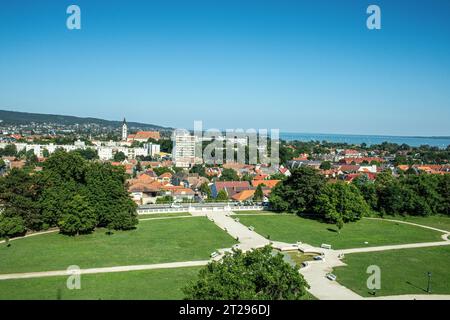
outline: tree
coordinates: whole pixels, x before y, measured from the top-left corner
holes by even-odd
[[[17,148],[15,144],[7,144],[4,149],[0,149],[0,156],[8,156],[13,157],[17,156]]]
[[[95,149],[89,148],[85,148],[87,149],[77,149],[72,152],[79,154],[83,159],[88,160],[92,160],[97,159],[99,158],[98,153]]]
[[[171,153],[173,148],[173,141],[170,139],[162,139],[157,142],[160,144],[160,149],[162,152]]]
[[[307,292],[305,289],[310,287],[298,271],[298,267],[290,265],[283,260],[283,255],[279,253],[274,255],[270,246],[267,246],[263,248],[254,250],[244,253],[239,250],[235,250],[231,253],[226,253],[222,260],[210,262],[206,267],[201,270],[197,279],[186,286],[183,290],[186,299],[199,300],[296,300],[304,298]]]
[[[317,200],[315,208],[315,212],[321,215],[331,222],[336,223],[338,227],[343,223],[359,220],[360,218],[369,214],[369,207],[357,188],[354,185],[341,182],[329,183],[323,189]]]
[[[59,177],[65,181],[73,181],[77,183],[83,183],[85,179],[85,175],[87,163],[78,153],[72,152],[67,152],[63,150],[57,150],[45,161],[44,166],[44,170],[50,172],[54,175]]]
[[[43,221],[40,213],[38,201],[40,192],[42,191],[41,187],[37,182],[38,175],[30,175],[24,170],[13,168],[8,175],[0,178],[0,204],[3,209],[1,215],[8,217],[21,217],[26,227],[32,230],[41,230],[43,226]]]
[[[26,159],[26,166],[35,166],[38,162],[38,158],[35,154],[33,150],[28,150],[25,155]]]
[[[338,227],[338,233],[340,233],[340,230],[343,228],[344,224],[343,220],[340,216],[336,221],[336,224],[335,222],[337,229]]]
[[[446,174],[441,176],[439,182],[437,186],[437,190],[439,194],[440,194],[442,199],[440,212],[447,215],[450,215],[450,174]]]
[[[0,239],[3,238],[8,238],[16,236],[22,235],[26,232],[26,228],[24,224],[23,219],[20,217],[6,217],[0,214]]]
[[[220,180],[223,181],[238,181],[239,179],[239,178],[235,170],[228,168],[224,168],[220,177]]]
[[[195,173],[202,177],[207,177],[204,166],[200,164],[195,164],[190,170],[190,172],[195,174]]]
[[[48,158],[50,155],[49,151],[47,149],[43,149],[42,154],[44,158]]]
[[[282,186],[279,187],[277,184],[272,190],[272,192],[269,197],[270,208],[274,211],[280,212],[284,212],[289,210],[289,202],[284,199],[284,198],[277,194],[275,193],[281,193],[279,192],[274,193],[275,188],[282,188]]]
[[[219,201],[228,201],[228,196],[227,192],[223,189],[219,191],[216,197],[216,200]]]
[[[104,163],[90,162],[86,169],[86,181],[84,186],[80,192],[87,197],[91,206],[95,211],[97,216],[98,226],[103,227],[109,226],[116,230],[127,230],[133,228],[138,222],[136,210],[136,205],[129,196],[125,186],[125,180],[126,180],[124,168],[113,166],[109,163]]]
[[[82,196],[77,194],[73,198],[72,200],[68,202],[63,210],[62,217],[58,223],[61,233],[69,235],[73,235],[86,234],[91,232],[96,228],[97,222],[96,215],[94,209],[90,205],[86,198]]]
[[[206,195],[208,199],[211,198],[211,190],[207,182],[204,182],[200,187],[200,192],[201,190],[202,194]]]
[[[116,162],[121,162],[125,160],[126,159],[126,155],[122,152],[120,151],[116,153],[115,153],[113,157],[113,160]]]
[[[373,211],[377,210],[378,206],[378,201],[377,190],[374,182],[370,180],[366,174],[362,174],[353,180],[352,183],[353,184],[357,187],[363,196],[365,200],[369,206]]]
[[[156,199],[156,204],[160,204],[171,203],[173,202],[173,197],[169,195],[165,195],[167,196],[159,197]]]
[[[329,161],[323,161],[320,166],[320,169],[325,170],[330,170],[331,168],[331,162]]]
[[[253,199],[255,200],[253,201],[262,201],[264,196],[262,188],[262,186],[263,185],[259,184],[256,189],[254,195]]]
[[[287,176],[281,173],[277,172],[277,173],[271,175],[270,178],[270,179],[275,180],[279,180],[283,181],[283,180],[287,179]]]
[[[138,161],[135,168],[136,172],[140,172],[143,171],[142,165],[140,161]]]
[[[303,166],[299,168],[292,170],[290,177],[280,183],[272,189],[269,199],[271,205],[277,207],[276,211],[287,206],[289,211],[298,213],[311,212],[313,211],[316,200],[321,191],[321,190],[325,183],[325,178],[317,172],[318,171],[310,167]]]
[[[155,173],[156,175],[160,176],[162,174],[167,172],[172,174],[173,172],[170,168],[166,167],[156,167],[152,169]]]

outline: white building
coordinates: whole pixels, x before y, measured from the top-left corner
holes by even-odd
[[[153,156],[160,153],[160,145],[150,143],[141,148],[132,148],[115,144],[117,143],[103,145],[103,144],[97,142],[92,146],[86,146],[85,142],[78,140],[72,145],[58,145],[52,144],[45,145],[21,143],[14,143],[18,152],[23,150],[28,151],[32,150],[37,157],[44,157],[44,150],[47,150],[50,155],[58,149],[62,149],[68,152],[78,149],[93,149],[97,151],[100,160],[112,160],[114,156],[117,152],[123,152],[128,159],[134,159],[138,156]],[[0,143],[0,148],[3,148],[10,143]]]
[[[196,137],[190,134],[187,130],[182,130],[178,129],[174,131],[172,136],[173,144],[172,156],[176,167],[187,168],[196,163],[196,156],[195,152],[196,146]]]
[[[98,147],[97,149],[98,155],[100,160],[109,160],[113,158],[113,148],[109,147]]]
[[[160,154],[160,145],[158,144],[148,143],[144,146],[148,149],[148,155],[152,156],[152,157],[156,155]]]

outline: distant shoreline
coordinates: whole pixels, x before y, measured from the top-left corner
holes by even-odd
[[[391,135],[363,134],[357,134],[335,133],[320,133],[298,132],[285,132],[280,131],[280,135],[301,135],[322,136],[345,136],[366,137],[376,137],[397,138],[401,138],[432,139],[450,139],[450,136],[420,136],[398,135]]]
[[[305,142],[314,141],[325,141],[333,143],[343,143],[359,145],[363,143],[370,145],[382,144],[384,142],[400,144],[406,144],[413,147],[418,147],[422,145],[428,145],[432,147],[437,147],[441,149],[447,148],[450,144],[450,137],[442,136],[432,136],[428,137],[420,136],[402,136],[380,135],[367,135],[345,134],[324,134],[302,133],[296,133],[280,132],[280,139],[288,141],[301,141]]]

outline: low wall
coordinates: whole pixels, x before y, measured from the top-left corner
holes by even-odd
[[[189,206],[191,207],[173,208],[138,208],[137,211],[138,215],[147,214],[172,213],[183,212],[195,212],[218,211],[254,211],[258,210],[262,211],[266,208],[262,206]]]

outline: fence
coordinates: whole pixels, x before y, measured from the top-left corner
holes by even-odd
[[[209,206],[211,205],[206,206],[202,206],[196,205],[198,206],[193,206],[178,208],[152,208],[146,207],[137,209],[137,213],[140,215],[145,214],[171,213],[184,212],[201,211],[254,211],[268,209],[265,207],[260,205],[248,206]]]

